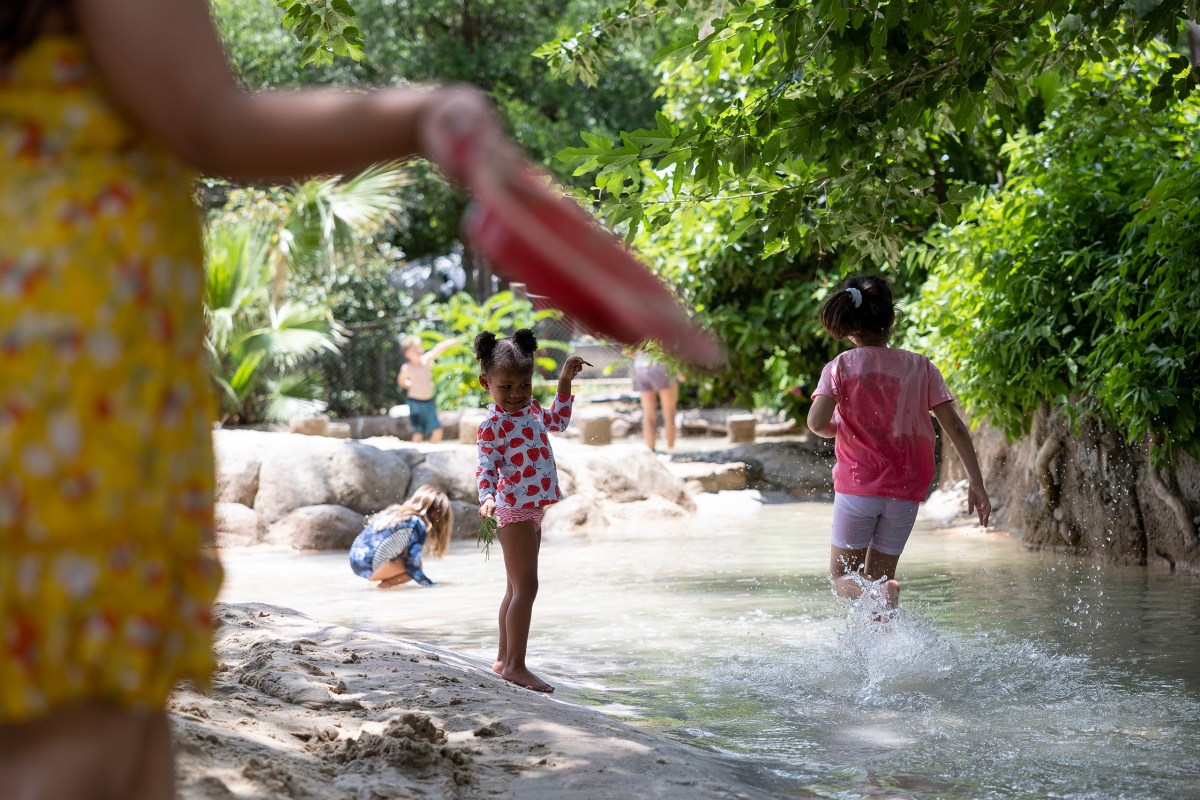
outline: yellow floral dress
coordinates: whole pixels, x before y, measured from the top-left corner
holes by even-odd
[[[81,699],[161,708],[174,683],[183,677],[206,681],[212,668],[210,610],[222,577],[212,544],[213,475],[210,402],[202,310],[201,228],[191,193],[193,175],[161,147],[141,135],[108,97],[79,40],[48,35],[0,68],[0,723],[32,718]]]

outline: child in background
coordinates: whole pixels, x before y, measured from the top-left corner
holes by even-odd
[[[898,561],[914,524],[919,503],[926,498],[934,474],[935,434],[930,418],[931,410],[962,462],[969,477],[968,506],[986,527],[991,512],[970,431],[954,408],[953,400],[938,369],[925,356],[887,346],[895,319],[892,289],[881,277],[851,277],[826,299],[820,310],[820,321],[833,338],[850,341],[855,348],[839,355],[823,369],[807,419],[809,428],[821,437],[835,437],[836,464],[833,471],[835,494],[830,570],[834,591],[841,597],[858,598],[864,591],[859,572],[869,581],[880,583],[886,608],[896,608],[901,587],[895,578]]]
[[[661,401],[665,442],[668,451],[674,451],[676,438],[676,413],[681,375],[668,372],[667,365],[656,356],[644,350],[638,350],[634,357],[634,386],[639,393],[643,416],[643,431],[645,442],[650,450],[655,450],[658,406]]]
[[[519,168],[523,158],[504,135],[488,100],[474,88],[393,87],[365,93],[329,89],[247,92],[239,88],[211,23],[207,0],[0,0],[0,398],[0,757],[0,795],[6,798],[175,798],[171,731],[165,705],[173,685],[182,678],[205,683],[213,668],[211,607],[222,579],[213,541],[212,403],[204,327],[201,219],[193,200],[195,169],[248,181],[350,172],[393,159],[423,154],[454,178],[461,177],[461,142],[502,170]]]
[[[352,570],[361,577],[378,582],[377,588],[384,589],[412,580],[424,586],[437,585],[422,572],[422,555],[427,545],[431,555],[440,558],[448,547],[453,526],[453,512],[446,493],[428,485],[422,485],[403,504],[395,504],[373,515],[350,548],[349,557]]]
[[[409,418],[413,428],[412,441],[421,442],[428,436],[430,442],[440,442],[443,434],[434,397],[432,364],[440,355],[459,341],[456,337],[444,340],[426,352],[423,348],[421,337],[417,335],[409,335],[400,340],[407,363],[402,365],[397,378],[398,385],[406,391],[408,396],[407,402],[410,412]]]
[[[479,464],[477,475],[480,518],[496,517],[507,577],[506,589],[499,611],[499,647],[493,670],[507,680],[535,691],[552,693],[555,688],[532,673],[525,663],[532,608],[538,589],[538,563],[544,507],[562,499],[548,433],[564,431],[570,422],[573,401],[572,382],[586,364],[578,355],[567,358],[562,367],[552,408],[546,412],[531,395],[537,339],[531,329],[520,329],[510,338],[498,339],[492,332],[478,334],[473,347],[481,366],[480,383],[494,400],[478,430],[477,445]]]

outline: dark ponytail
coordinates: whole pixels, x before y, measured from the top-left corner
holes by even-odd
[[[886,279],[878,276],[853,276],[846,278],[826,299],[819,310],[819,318],[824,328],[837,340],[846,340],[852,337],[869,341],[886,340],[890,334],[895,320],[895,312],[892,288]]]

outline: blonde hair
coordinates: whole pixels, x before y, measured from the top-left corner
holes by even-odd
[[[426,522],[427,534],[425,551],[436,557],[441,557],[448,548],[453,527],[453,512],[448,496],[442,491],[433,486],[426,484],[421,486],[403,503],[390,506],[379,513],[398,517],[419,516]]]
[[[400,340],[400,345],[403,351],[405,352],[415,346],[423,344],[420,336],[415,334],[411,334],[402,337]]]

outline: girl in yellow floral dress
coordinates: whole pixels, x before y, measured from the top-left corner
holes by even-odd
[[[174,683],[184,677],[204,682],[213,666],[210,612],[222,575],[211,547],[213,492],[209,382],[204,344],[200,220],[191,198],[193,176],[185,162],[212,173],[255,179],[348,171],[419,152],[446,166],[449,140],[469,136],[495,159],[517,162],[484,97],[471,89],[394,89],[354,94],[334,91],[246,94],[234,84],[203,0],[0,0],[0,794],[7,798],[173,798],[173,761],[164,703]]]

